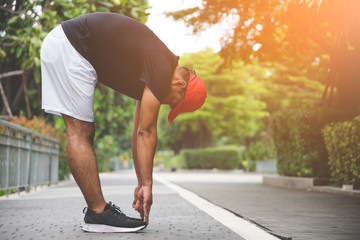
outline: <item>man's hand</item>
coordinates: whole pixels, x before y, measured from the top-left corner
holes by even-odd
[[[141,189],[141,185],[139,185],[135,188],[134,193],[134,199],[132,205],[133,208],[135,209],[136,204],[137,200],[137,195],[140,189]]]
[[[145,217],[145,223],[149,224],[149,215],[152,203],[153,203],[152,192],[152,186],[142,186],[138,192],[136,198],[135,210],[139,212],[142,219],[144,220]]]

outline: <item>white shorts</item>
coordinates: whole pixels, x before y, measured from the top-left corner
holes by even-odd
[[[77,52],[67,38],[60,24],[46,36],[41,47],[41,63],[42,85],[42,108],[45,112],[58,115],[65,114],[80,120],[90,122],[94,122],[94,94],[97,78],[96,72],[92,65],[83,57]]]

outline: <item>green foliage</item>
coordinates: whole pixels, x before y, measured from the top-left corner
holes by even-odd
[[[315,79],[324,77],[324,67],[318,67],[314,69],[318,72],[317,74],[309,73],[311,69],[299,69],[296,71],[286,66],[276,63],[269,63],[267,70],[268,76],[260,80],[266,90],[261,96],[260,99],[266,103],[266,110],[271,114],[283,109],[292,108],[311,108],[316,106],[320,102],[324,86],[318,81]]]
[[[334,123],[329,124],[323,128],[322,132],[324,137],[324,139],[329,156],[330,171],[332,179],[336,183],[340,185],[345,184],[355,184],[355,187],[359,189],[360,179],[360,115],[351,121],[349,121]]]
[[[360,7],[360,0],[340,0],[324,1],[320,0],[250,1],[246,0],[218,1],[202,0],[202,6],[178,11],[167,14],[176,20],[180,20],[193,27],[193,32],[198,32],[208,28],[220,22],[228,22],[233,31],[227,31],[221,39],[222,47],[220,53],[226,60],[226,64],[231,64],[234,59],[240,59],[250,62],[257,58],[263,62],[272,61],[279,62],[293,69],[311,69],[315,65],[327,65],[326,69],[330,70],[326,81],[329,88],[337,87],[337,93],[333,95],[331,90],[327,92],[330,102],[334,95],[338,103],[347,108],[356,109],[360,106],[360,96],[358,92],[360,85],[358,78],[360,74],[360,69],[357,64],[360,59],[360,36],[357,31],[360,27],[360,16],[357,11]],[[256,45],[261,46],[258,50],[253,50]],[[325,78],[317,78],[319,82]]]
[[[270,124],[271,114],[284,108],[313,107],[319,102],[323,88],[322,84],[305,76],[309,69],[299,72],[295,72],[278,63],[268,63],[263,66],[256,64],[245,64],[241,61],[233,63],[232,68],[224,67],[222,58],[210,50],[184,55],[181,59],[181,64],[196,70],[197,74],[205,81],[208,93],[208,97],[203,107],[192,114],[181,114],[171,125],[167,124],[167,115],[170,109],[166,107],[161,108],[159,123],[160,149],[170,148],[177,153],[183,148],[199,148],[209,146],[218,146],[231,144],[246,145],[249,150],[245,153],[252,155],[251,158],[267,158],[275,155],[271,147]],[[262,142],[268,147],[262,148],[263,154],[252,150],[255,146],[261,144],[257,142]]]
[[[173,156],[170,158],[165,160],[164,163],[164,167],[167,169],[177,169],[175,168],[186,169],[187,167],[187,165],[185,159],[184,159],[182,154],[178,154],[178,155]]]
[[[278,167],[279,174],[288,176],[311,177],[329,177],[328,155],[325,146],[323,138],[320,130],[327,124],[333,121],[346,117],[344,113],[330,109],[318,108],[313,108],[311,109],[288,109],[275,113],[272,119],[273,137],[277,153]]]
[[[7,191],[5,190],[0,190],[0,197],[6,195],[7,193]],[[8,194],[12,194],[17,192],[17,189],[9,189],[8,192]]]
[[[256,161],[248,160],[243,160],[242,162],[241,160],[242,167],[245,171],[250,172],[255,172],[256,170]]]
[[[276,151],[274,146],[271,141],[270,146],[263,141],[254,141],[249,144],[249,145],[242,154],[242,159],[247,160],[263,160],[276,159]]]
[[[120,156],[120,160],[124,162],[128,162],[130,160],[130,156],[128,152],[126,152],[122,153],[122,155]]]
[[[95,98],[94,105],[95,121],[96,133],[94,141],[100,171],[109,171],[111,168],[110,159],[120,155],[121,151],[126,151],[131,149],[131,138],[133,119],[135,108],[135,100],[134,100],[111,89],[99,83],[95,91]]]
[[[207,98],[205,103],[202,108],[192,113],[187,113],[179,115],[171,125],[166,124],[169,108],[163,107],[160,112],[159,123],[159,136],[161,148],[172,148],[176,153],[183,148],[199,148],[218,144],[221,140],[221,144],[239,144],[245,137],[253,135],[264,126],[260,120],[269,115],[264,111],[266,104],[255,97],[264,91],[263,87],[255,80],[261,75],[265,76],[265,70],[256,65],[246,66],[241,62],[234,63],[234,68],[224,68],[217,70],[224,62],[219,55],[214,53],[210,49],[199,53],[186,54],[182,56],[180,64],[196,70],[197,74],[204,80],[207,88]]]
[[[18,125],[23,126],[33,131],[43,135],[48,136],[55,138],[59,141],[60,146],[59,159],[59,180],[62,180],[68,177],[70,173],[70,170],[68,166],[66,147],[67,143],[66,133],[65,132],[45,123],[45,119],[35,117],[31,120],[29,120],[23,116],[11,120],[11,122]]]
[[[299,69],[296,71],[281,64],[273,62],[265,65],[266,76],[260,75],[257,80],[265,90],[258,94],[258,99],[266,103],[266,110],[269,114],[269,116],[261,120],[265,127],[260,129],[256,134],[256,135],[246,138],[246,149],[243,154],[244,160],[276,159],[276,153],[272,139],[271,124],[272,115],[278,111],[289,109],[308,108],[310,109],[316,107],[320,101],[324,86],[313,78],[324,76],[323,68],[317,67],[318,73],[314,74],[309,72],[315,69]]]
[[[220,169],[234,169],[238,168],[239,160],[239,149],[232,147],[218,147],[214,148],[192,149],[185,149],[181,151],[182,158],[185,159],[187,169],[211,169],[215,168]]]
[[[98,139],[97,143],[96,144],[96,153],[98,165],[98,168],[100,172],[105,172],[113,170],[112,165],[110,159],[119,154],[118,146],[118,142],[114,141],[114,137],[110,135],[107,135],[102,138]]]

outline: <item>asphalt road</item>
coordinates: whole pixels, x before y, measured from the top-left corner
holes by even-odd
[[[60,183],[56,186],[43,188],[39,188],[35,191],[25,194],[14,194],[8,198],[0,196],[0,240],[15,239],[35,240],[42,239],[46,240],[53,239],[63,240],[68,239],[94,240],[109,239],[134,240],[184,240],[188,239],[205,240],[219,239],[236,240],[245,240],[243,238],[201,210],[169,188],[158,182],[154,182],[154,203],[151,210],[150,219],[150,225],[145,229],[137,233],[92,233],[84,232],[79,228],[84,216],[82,211],[86,204],[79,189],[73,180],[68,180]],[[133,191],[137,183],[135,173],[127,171],[100,174],[103,192],[106,200],[111,201],[119,206],[123,212],[132,217],[139,217],[139,214],[132,209]]]
[[[360,198],[351,197],[335,194],[311,192],[271,187],[262,185],[262,175],[244,174],[238,171],[223,172],[219,171],[189,171],[187,172],[155,172],[156,178],[154,185],[154,202],[151,213],[149,226],[144,230],[136,234],[94,234],[82,232],[79,226],[83,218],[82,209],[85,203],[80,191],[74,181],[63,182],[54,187],[40,189],[29,194],[14,195],[8,198],[0,197],[0,239],[143,239],[166,239],[170,240],[199,239],[203,240],[222,239],[230,240],[234,239],[253,239],[257,240],[272,239],[274,236],[258,237],[261,231],[251,231],[247,221],[243,221],[239,224],[239,218],[251,221],[267,232],[280,236],[284,239],[315,239],[333,240],[337,239],[356,240],[360,239]],[[123,211],[131,216],[136,217],[137,213],[131,208],[133,190],[136,183],[135,173],[130,171],[101,174],[101,180],[106,201],[112,201],[120,206]],[[201,207],[204,198],[221,210],[226,209],[234,213],[230,216],[218,211],[212,207],[208,208]],[[185,188],[190,195],[195,195],[199,199],[191,200],[184,197]],[[174,189],[169,184],[165,184],[166,180],[176,184]],[[225,215],[225,219],[219,220],[216,215]],[[184,190],[177,192],[176,188]]]
[[[191,191],[213,203],[263,227],[269,231],[286,239],[295,239],[354,240],[360,239],[360,198],[346,196],[334,194],[303,191],[265,186],[261,184],[262,175],[246,174],[236,171],[227,172],[215,171],[204,171],[200,172],[184,171],[186,172],[164,173],[157,173],[162,177]]]

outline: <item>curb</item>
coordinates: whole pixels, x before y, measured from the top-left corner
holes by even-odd
[[[327,186],[323,186],[319,187],[320,186],[315,186],[311,188],[308,190],[315,192],[329,193],[334,194],[338,194],[347,196],[360,198],[360,190],[345,190],[341,188]]]
[[[305,190],[309,191],[326,193],[337,194],[360,198],[360,190],[345,190],[341,188],[328,186],[329,181],[328,179],[316,178],[291,177],[284,176],[263,176],[263,180],[262,184],[264,185],[276,187],[288,188],[292,189]]]

